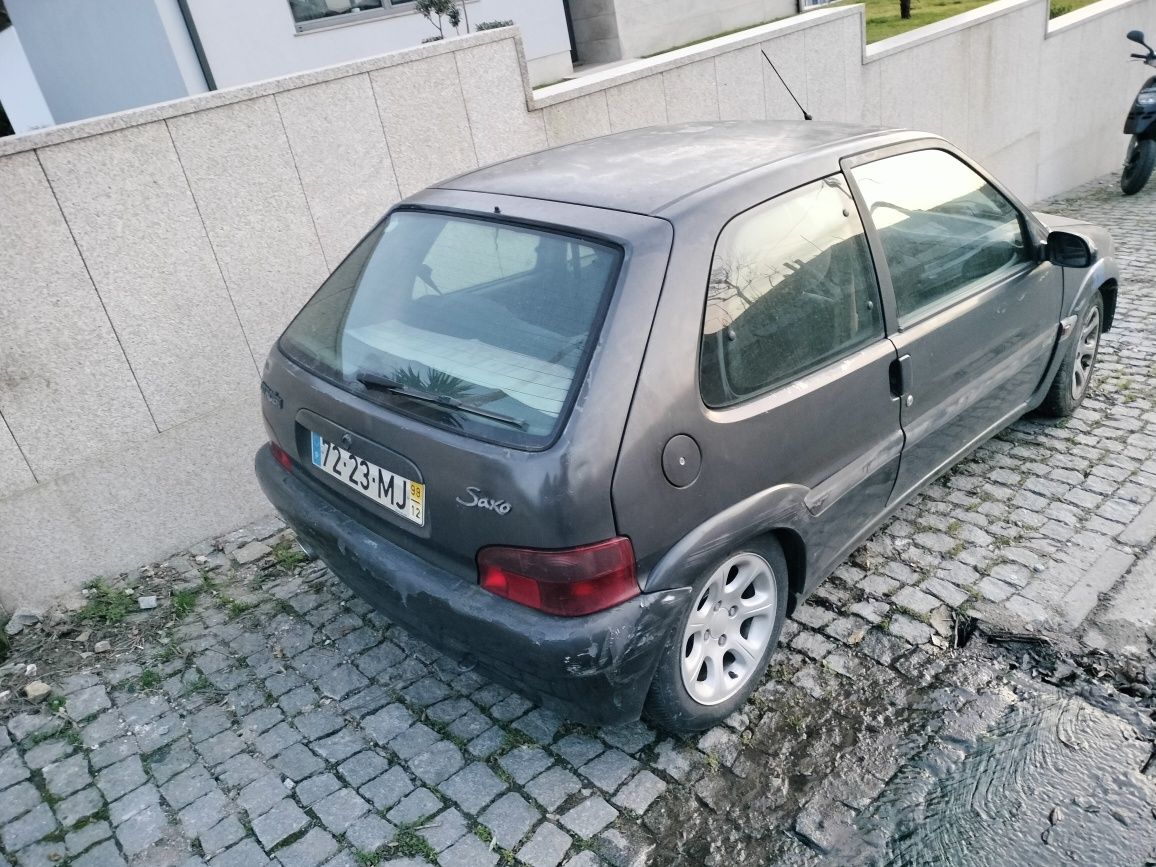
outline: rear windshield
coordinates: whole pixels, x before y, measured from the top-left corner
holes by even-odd
[[[622,257],[619,249],[583,238],[498,221],[400,209],[370,233],[309,301],[281,338],[281,351],[300,364],[354,392],[410,415],[485,439],[529,447],[545,445],[553,438],[584,370]]]

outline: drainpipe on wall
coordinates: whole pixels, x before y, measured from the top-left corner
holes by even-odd
[[[570,5],[570,0],[562,0],[570,47],[570,54],[572,63],[576,63],[579,59],[576,44],[572,15]]]
[[[178,6],[188,32],[197,60],[202,72],[208,90],[212,91],[217,89],[217,87],[192,14],[188,4],[188,0],[177,0]]]

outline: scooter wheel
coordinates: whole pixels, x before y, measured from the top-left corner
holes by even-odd
[[[1145,186],[1156,164],[1156,140],[1148,139],[1141,139],[1134,136],[1130,143],[1121,178],[1121,189],[1125,195],[1132,195],[1139,192]]]

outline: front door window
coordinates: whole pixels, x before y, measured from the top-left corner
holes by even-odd
[[[882,243],[892,278],[900,326],[909,324],[1004,276],[1032,263],[1019,212],[1006,198],[963,162],[943,150],[921,150],[879,160],[852,169]]]

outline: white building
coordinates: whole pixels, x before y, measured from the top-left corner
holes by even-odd
[[[596,63],[643,57],[722,34],[784,18],[814,6],[824,5],[830,0],[714,0],[708,3],[697,0],[568,0],[577,54],[583,63]]]
[[[14,27],[0,33],[0,100],[16,133],[373,56],[413,46],[438,33],[414,8],[414,0],[98,0],[5,0]],[[471,28],[483,22],[512,20],[521,28],[532,84],[557,82],[572,72],[572,48],[565,0],[463,0],[464,12]]]

